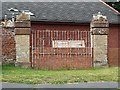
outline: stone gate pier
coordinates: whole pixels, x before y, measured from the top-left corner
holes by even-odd
[[[15,34],[16,46],[16,60],[15,64],[16,66],[25,67],[25,68],[30,67],[31,63],[30,65],[30,34],[31,26],[30,15],[29,15],[24,12],[21,13],[21,14],[16,17],[15,26],[15,32],[16,36]]]
[[[95,15],[94,14],[90,25],[91,33],[91,40],[93,51],[93,55],[94,67],[96,67],[107,66],[108,64],[108,37],[109,27],[109,23],[107,17],[103,15],[99,12]]]

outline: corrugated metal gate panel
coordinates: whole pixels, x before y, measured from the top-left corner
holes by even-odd
[[[71,31],[59,30],[32,30],[31,38],[32,42],[32,55],[31,59],[32,63],[32,67],[36,68],[45,69],[60,69],[64,68],[68,69],[72,69],[87,68],[92,66],[92,51],[91,44],[90,31],[83,31],[75,30]]]

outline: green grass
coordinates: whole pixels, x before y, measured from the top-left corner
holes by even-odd
[[[3,65],[2,68],[2,81],[5,82],[19,83],[36,84],[56,84],[73,83],[85,82],[96,81],[118,81],[118,67],[104,68],[100,68],[85,70],[53,70],[55,71],[49,70],[41,70],[29,69],[25,69],[17,67],[15,67],[12,65]]]

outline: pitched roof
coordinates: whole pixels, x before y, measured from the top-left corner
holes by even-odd
[[[9,14],[7,15],[10,16],[9,13],[8,9],[11,8],[17,8],[19,10],[29,10],[36,15],[34,16],[36,17],[31,17],[31,20],[34,21],[46,21],[63,22],[75,22],[86,23],[90,23],[91,20],[93,15],[94,14],[98,12],[101,12],[102,14],[107,16],[110,23],[116,24],[119,23],[120,25],[120,21],[118,19],[120,18],[120,14],[119,14],[105,5],[101,2],[2,2],[2,16],[4,17],[5,14]]]

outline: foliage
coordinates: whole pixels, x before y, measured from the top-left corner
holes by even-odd
[[[105,2],[109,5],[112,6],[112,7],[120,12],[120,1],[118,2]]]

